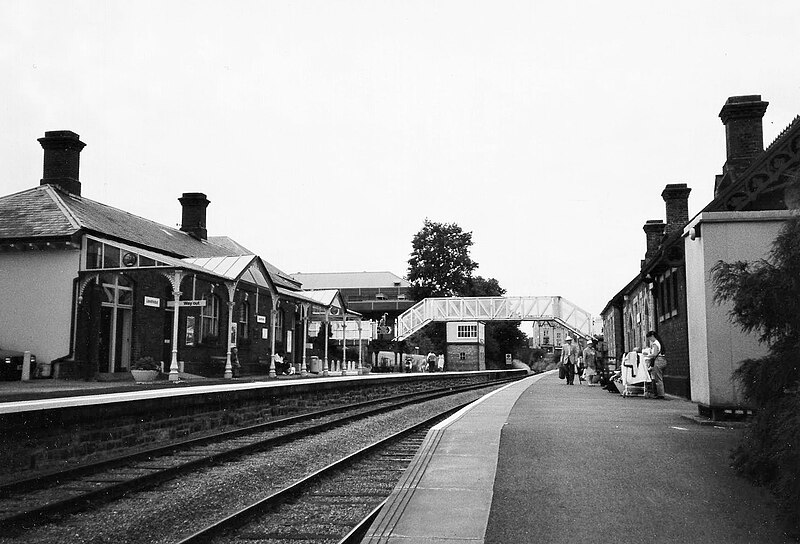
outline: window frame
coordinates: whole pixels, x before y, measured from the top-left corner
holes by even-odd
[[[220,328],[219,318],[220,304],[220,298],[215,294],[210,292],[204,294],[202,298],[206,301],[206,305],[200,307],[200,343],[212,343],[207,339],[212,338],[219,342]]]
[[[248,301],[240,301],[237,316],[237,337],[240,341],[249,340],[250,336],[249,334],[250,314],[250,305]]]
[[[472,325],[457,325],[457,333],[456,337],[459,339],[478,339],[478,327],[476,323]]]
[[[657,290],[656,310],[658,322],[663,322],[672,318],[678,315],[679,300],[678,271],[676,268],[670,268],[656,278]]]

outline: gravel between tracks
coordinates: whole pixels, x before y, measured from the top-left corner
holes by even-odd
[[[14,537],[0,536],[0,543],[93,543],[167,544],[185,538],[214,520],[224,517],[250,503],[254,499],[268,495],[314,471],[326,466],[340,457],[358,450],[411,424],[421,421],[437,411],[475,400],[488,393],[490,388],[467,392],[390,412],[336,429],[320,437],[308,438],[220,466],[206,468],[194,474],[171,481],[152,490],[139,493],[106,506],[69,516],[60,522],[36,527]]]

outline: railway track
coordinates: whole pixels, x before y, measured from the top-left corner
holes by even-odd
[[[347,425],[356,420],[365,418],[462,392],[500,387],[501,383],[409,394],[291,417],[243,429],[239,429],[163,447],[58,473],[50,474],[0,487],[0,533],[18,535],[32,527],[64,518],[68,514],[109,503],[201,469],[230,462],[242,457],[276,449],[285,444]]]
[[[331,464],[276,492],[245,507],[221,520],[212,523],[184,540],[180,544],[210,544],[260,542],[275,544],[303,542],[325,544],[355,544],[359,541],[410,463],[431,427],[469,403],[447,410],[380,440]]]

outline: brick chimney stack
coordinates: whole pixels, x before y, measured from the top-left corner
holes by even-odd
[[[44,151],[43,177],[39,185],[53,185],[67,192],[80,196],[81,192],[81,184],[79,180],[80,160],[80,153],[86,144],[79,140],[79,135],[71,131],[51,131],[45,132],[45,137],[37,139]]]
[[[643,227],[643,229],[646,235],[646,252],[642,265],[656,254],[662,240],[665,230],[665,223],[661,220],[648,220]]]
[[[206,217],[206,209],[210,202],[204,193],[183,193],[182,197],[178,199],[182,206],[182,221],[180,230],[186,232],[198,240],[207,240]]]
[[[768,102],[762,101],[760,95],[748,95],[729,97],[719,114],[726,130],[726,145],[727,159],[723,169],[723,173],[731,173],[734,179],[749,167],[754,159],[764,151],[762,119],[768,106]]]
[[[688,199],[691,189],[684,183],[666,185],[661,195],[666,204],[666,234],[671,234],[677,230],[682,230],[689,220],[688,209]]]

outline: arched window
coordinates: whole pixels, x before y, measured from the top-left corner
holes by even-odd
[[[215,343],[219,337],[219,308],[220,306],[219,297],[211,293],[205,293],[202,298],[207,302],[205,306],[201,308],[201,333],[200,337],[204,343]]]

